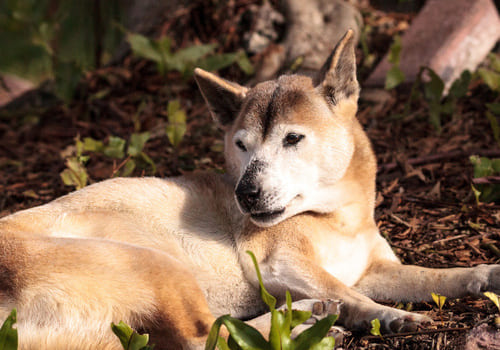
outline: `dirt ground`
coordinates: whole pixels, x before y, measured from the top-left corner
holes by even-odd
[[[443,131],[438,134],[428,120],[428,105],[422,97],[412,103],[408,113],[404,113],[409,97],[408,89],[403,88],[387,92],[378,90],[376,101],[361,100],[358,116],[372,141],[379,163],[376,218],[381,231],[403,262],[430,267],[473,266],[479,264],[500,262],[500,205],[493,203],[477,203],[471,189],[473,169],[468,156],[477,154],[500,158],[500,149],[494,138],[488,119],[484,115],[486,110],[485,103],[498,102],[499,98],[476,78],[470,85],[467,96],[459,100],[453,114],[442,118]],[[156,176],[162,177],[182,174],[197,169],[223,169],[221,133],[213,123],[192,79],[185,80],[174,71],[163,77],[158,75],[154,65],[129,55],[119,64],[88,73],[80,86],[77,99],[68,105],[56,104],[50,107],[28,107],[0,111],[0,216],[47,202],[74,189],[63,184],[59,174],[66,167],[62,153],[75,143],[75,136],[106,140],[112,134],[126,139],[135,131],[150,131],[153,136],[146,144],[145,152],[156,164]],[[462,349],[469,330],[482,325],[486,331],[494,332],[493,323],[498,311],[490,300],[466,298],[458,300],[447,300],[441,312],[432,302],[398,306],[426,313],[436,322],[415,334],[380,337],[357,334],[346,337],[343,346],[350,349]],[[216,10],[201,6],[180,14],[173,23],[165,23],[169,33],[184,33],[175,45],[182,47],[192,41],[216,41],[241,25],[240,18],[249,2],[242,2],[241,8]],[[379,58],[389,45],[391,36],[405,28],[413,16],[382,13],[372,9],[364,13],[365,21],[374,27],[367,44]],[[164,131],[167,120],[166,105],[173,99],[179,99],[188,116],[186,135],[177,150],[169,143]],[[121,161],[96,154],[91,154],[86,167],[92,182],[112,177],[121,166]],[[224,18],[224,11],[231,11],[235,16],[228,16],[216,32],[205,30],[203,40],[197,35],[202,29],[193,24],[199,16]],[[219,72],[224,76],[244,83],[247,78],[236,66]],[[241,45],[238,36],[232,36],[221,49],[230,52]],[[134,171],[135,176],[153,175],[149,167]],[[359,48],[358,60],[361,66],[365,59]],[[490,343],[489,347],[478,348],[499,349],[500,345]],[[360,67],[361,81],[368,74]],[[381,301],[394,306],[398,305],[387,301]]]

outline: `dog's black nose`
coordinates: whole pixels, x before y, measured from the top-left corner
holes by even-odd
[[[249,212],[253,208],[254,208],[258,201],[261,193],[261,190],[254,184],[246,182],[240,182],[235,191],[236,196],[240,204],[245,211]]]

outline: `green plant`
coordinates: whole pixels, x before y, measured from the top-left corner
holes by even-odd
[[[216,346],[222,350],[230,349],[233,350],[237,349],[282,350],[309,350],[333,349],[335,342],[334,337],[326,337],[329,330],[337,318],[337,315],[330,315],[323,319],[317,322],[311,327],[299,334],[296,339],[291,339],[291,330],[296,326],[304,322],[311,317],[311,312],[292,310],[292,300],[289,292],[286,293],[286,298],[287,310],[276,310],[276,298],[267,292],[263,284],[261,274],[255,257],[252,252],[247,251],[254,263],[260,286],[261,298],[269,307],[271,314],[271,327],[268,341],[254,328],[246,324],[242,321],[226,315],[219,317],[214,323],[210,331],[205,348],[207,350],[213,350]],[[219,336],[220,328],[222,324],[226,327],[230,334],[228,341]]]
[[[485,105],[488,109],[485,113],[486,116],[490,123],[491,128],[494,138],[499,146],[500,146],[500,127],[498,121],[497,116],[500,116],[500,103],[490,103]]]
[[[0,54],[0,72],[9,73],[31,80],[37,83],[47,79],[55,78],[55,92],[61,98],[67,101],[73,97],[75,89],[83,71],[97,67],[104,61],[117,46],[122,36],[118,29],[111,23],[122,21],[123,5],[119,0],[99,1],[93,1],[91,6],[86,2],[79,2],[55,0],[9,0],[0,2],[0,47],[9,48]]]
[[[86,186],[88,182],[88,175],[84,164],[88,161],[89,157],[82,154],[84,150],[84,143],[81,142],[79,135],[75,139],[75,150],[76,154],[67,158],[65,162],[66,168],[59,174],[64,184],[68,186],[74,186],[77,190],[82,188]]]
[[[154,347],[154,345],[148,345],[149,339],[149,335],[147,334],[140,335],[134,330],[122,321],[117,324],[111,323],[111,328],[113,332],[119,339],[124,349],[125,350],[152,350]]]
[[[13,326],[17,321],[17,313],[16,309],[13,309],[10,314],[5,321],[0,329],[0,349],[5,350],[16,350],[18,347],[18,335],[17,330]]]
[[[473,174],[474,178],[481,178],[491,176],[496,176],[500,175],[500,158],[494,159],[490,159],[486,157],[472,156],[469,158],[473,166]],[[486,183],[482,184],[473,185],[473,190],[477,200],[479,201],[488,202],[496,201],[500,200],[500,184],[490,184]]]
[[[166,128],[166,134],[171,144],[176,148],[178,147],[183,138],[186,131],[186,115],[185,111],[181,107],[179,100],[169,101],[167,108],[168,118],[168,124]]]
[[[77,190],[85,187],[88,183],[89,177],[85,165],[88,160],[90,153],[101,154],[107,157],[122,160],[116,169],[114,169],[112,176],[130,176],[136,168],[139,163],[150,167],[153,175],[156,171],[156,166],[154,162],[143,150],[144,146],[149,139],[150,135],[149,132],[132,133],[128,141],[116,136],[109,136],[107,143],[87,137],[82,142],[78,136],[75,140],[74,150],[70,150],[76,154],[66,158],[66,168],[60,174],[61,179],[65,185],[74,186]]]
[[[216,44],[209,44],[195,45],[172,52],[171,45],[172,41],[169,37],[165,36],[158,39],[151,39],[139,34],[129,32],[126,37],[135,55],[156,62],[159,73],[163,75],[170,71],[178,71],[185,77],[191,76],[195,67],[199,67],[209,71],[218,70],[229,66],[235,63],[247,74],[253,74],[253,67],[243,51],[233,53],[215,54]]]
[[[413,101],[420,97],[420,90],[428,105],[429,121],[439,134],[441,131],[441,118],[442,114],[451,115],[455,112],[458,99],[464,97],[467,93],[472,76],[469,71],[463,71],[459,78],[454,81],[450,87],[445,97],[445,85],[442,79],[431,69],[427,67],[421,67],[416,79],[411,89],[410,97],[405,106],[404,115],[408,115]],[[424,81],[423,76],[426,72],[428,79]]]
[[[396,35],[390,48],[388,56],[388,60],[392,65],[386,75],[385,85],[385,89],[390,90],[394,88],[400,84],[405,81],[405,74],[401,71],[400,67],[400,55],[402,47],[401,44],[401,40],[400,36]]]
[[[442,307],[444,306],[444,302],[445,303],[447,298],[445,296],[435,293],[431,293],[432,298],[435,303],[438,307],[440,312],[442,311]]]
[[[487,86],[493,91],[500,92],[500,58],[496,53],[491,53],[488,55],[489,63],[489,67],[482,67],[477,70],[478,75],[479,75]]]
[[[382,337],[382,335],[380,329],[380,321],[379,319],[375,319],[371,321],[371,328],[370,333],[375,336],[378,336]]]

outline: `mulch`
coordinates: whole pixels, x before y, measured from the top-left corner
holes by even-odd
[[[493,203],[477,203],[471,188],[473,177],[469,155],[480,154],[500,158],[500,148],[494,139],[488,119],[484,116],[486,104],[500,99],[478,80],[474,80],[466,97],[459,100],[453,114],[442,118],[443,131],[438,134],[429,122],[426,102],[422,97],[413,102],[409,114],[402,114],[409,99],[409,91],[403,87],[389,92],[382,91],[377,102],[361,100],[358,116],[372,141],[379,162],[376,217],[381,232],[404,263],[433,267],[471,266],[500,262],[500,205]],[[76,99],[68,105],[58,104],[44,108],[37,107],[0,112],[0,216],[44,203],[74,190],[63,184],[59,174],[65,169],[64,151],[75,144],[75,136],[106,140],[111,134],[126,139],[135,131],[149,131],[153,135],[144,149],[158,167],[155,176],[163,177],[182,174],[197,169],[223,169],[222,134],[213,123],[193,80],[183,78],[174,71],[163,77],[158,75],[153,65],[129,55],[116,65],[102,68],[87,74],[80,85]],[[343,347],[353,349],[459,349],[465,346],[467,331],[484,323],[491,332],[497,311],[491,300],[465,298],[458,300],[447,300],[441,312],[433,303],[396,304],[382,300],[387,304],[424,312],[436,322],[415,334],[379,337],[355,334],[345,339]],[[173,35],[179,32],[177,47],[183,47],[194,41],[206,42],[221,40],[228,33],[241,33],[240,18],[251,1],[236,1],[237,9],[233,17],[227,15],[228,8],[195,7],[189,11],[182,11],[174,23],[165,23],[164,31]],[[373,27],[368,43],[379,59],[390,43],[391,35],[406,28],[412,16],[382,13],[372,9],[364,9],[365,20]],[[187,133],[177,149],[169,143],[164,131],[168,118],[165,106],[173,99],[178,99],[187,113]],[[122,161],[91,153],[86,167],[92,183],[115,175]],[[240,81],[245,81],[245,75],[234,66],[221,72],[223,76]],[[232,35],[219,50],[234,51],[241,43],[237,35]],[[214,33],[207,30],[206,18],[226,18]],[[135,169],[134,176],[153,176],[149,167]],[[197,21],[196,16],[203,16],[204,21],[192,26]],[[360,49],[358,61],[361,65],[364,59]],[[197,32],[203,28],[203,39]]]

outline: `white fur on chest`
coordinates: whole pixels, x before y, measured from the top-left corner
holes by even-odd
[[[314,244],[316,253],[320,260],[321,266],[329,273],[348,286],[353,286],[361,277],[368,266],[370,254],[372,247],[366,236],[361,234],[352,237],[340,236],[342,237],[335,236],[320,240]]]

